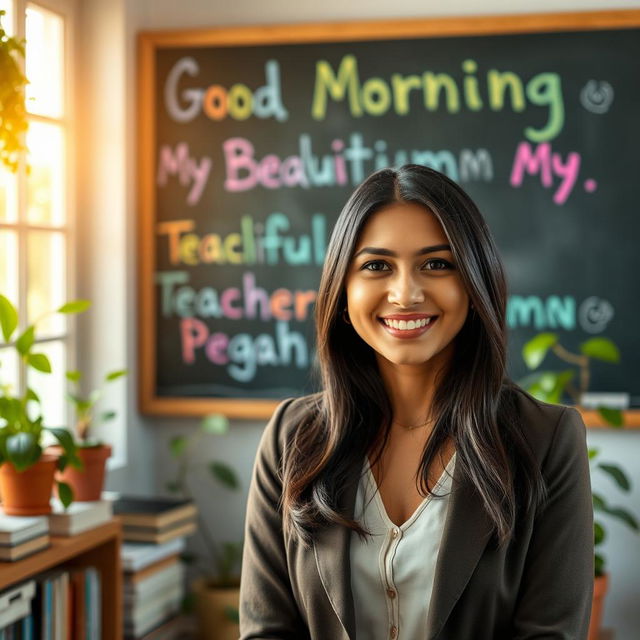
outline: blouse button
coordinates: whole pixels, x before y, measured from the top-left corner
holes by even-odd
[[[396,592],[392,589],[388,589],[387,592],[387,596],[388,594],[389,598],[394,599],[396,596]]]
[[[393,538],[397,538],[399,534],[399,529],[397,528],[393,528],[392,531],[392,536]]]
[[[392,626],[390,630],[390,636],[392,640],[394,640],[396,639],[398,634],[398,630],[396,626]]]

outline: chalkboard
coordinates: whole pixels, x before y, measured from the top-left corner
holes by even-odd
[[[479,205],[493,231],[507,267],[509,281],[510,373],[517,380],[526,373],[520,354],[523,343],[539,331],[556,331],[570,350],[594,335],[612,338],[622,351],[622,365],[595,364],[590,390],[628,393],[633,406],[640,404],[640,357],[637,335],[640,252],[638,151],[640,147],[640,10],[599,13],[221,29],[172,33],[145,32],[139,38],[140,216],[140,397],[144,413],[193,415],[218,410],[235,417],[268,416],[278,399],[314,390],[313,308],[325,249],[334,221],[353,188],[375,169],[412,162],[432,166],[459,182]]]

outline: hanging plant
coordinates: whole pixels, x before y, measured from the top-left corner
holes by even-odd
[[[20,67],[18,57],[25,57],[25,41],[8,36],[1,24],[2,18],[6,12],[0,10],[0,162],[13,172],[17,171],[19,154],[27,149],[24,144],[24,134],[28,127],[25,102],[25,88],[27,80]]]

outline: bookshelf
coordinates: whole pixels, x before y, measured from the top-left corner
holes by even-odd
[[[68,537],[51,536],[51,547],[24,559],[13,563],[0,563],[0,591],[26,580],[34,577],[43,572],[56,567],[74,567],[95,566],[101,574],[102,640],[121,640],[123,631],[122,614],[122,576],[120,554],[120,547],[122,539],[121,523],[116,519],[81,534]]]

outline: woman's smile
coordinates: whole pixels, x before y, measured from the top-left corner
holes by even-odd
[[[393,336],[402,339],[414,339],[426,333],[433,325],[437,319],[436,315],[428,316],[424,314],[407,314],[403,315],[396,315],[381,317],[380,321],[384,328]]]
[[[347,309],[349,319],[358,335],[375,351],[381,367],[391,362],[396,365],[440,366],[450,358],[454,339],[464,324],[469,309],[469,298],[457,270],[449,242],[436,216],[425,207],[415,203],[403,202],[389,205],[371,215],[361,232],[350,266],[346,283]]]

